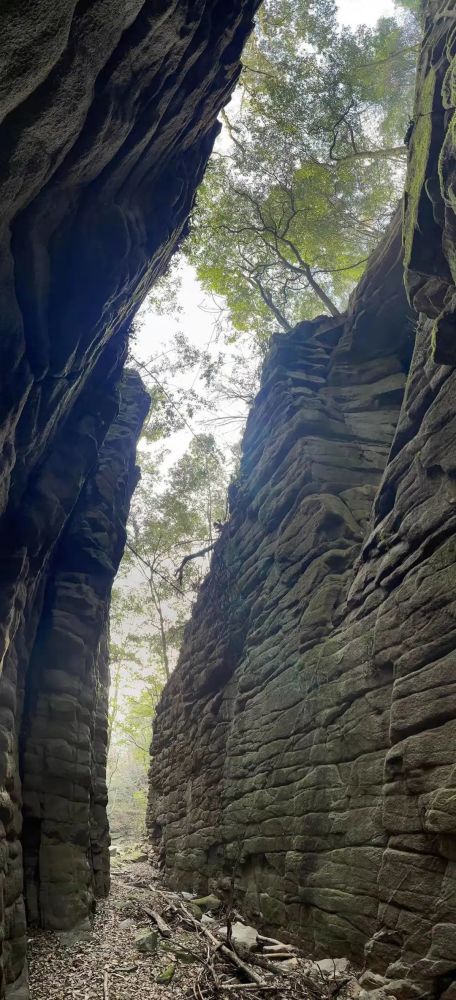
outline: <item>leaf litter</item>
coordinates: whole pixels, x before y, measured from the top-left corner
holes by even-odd
[[[142,854],[137,862],[118,855],[112,859],[112,884],[109,898],[98,903],[91,930],[78,939],[43,930],[31,932],[29,939],[30,1000],[178,1000],[324,1000],[356,998],[360,992],[355,973],[345,959],[316,963],[307,959],[292,945],[264,936],[232,909],[221,904],[201,917],[199,900],[195,905],[186,894],[168,891],[152,853],[147,861]],[[143,951],[139,942],[150,931],[150,951]]]

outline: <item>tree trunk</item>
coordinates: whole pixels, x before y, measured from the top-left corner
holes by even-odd
[[[393,147],[388,147],[371,150],[355,150],[351,153],[341,156],[335,156],[330,154],[330,159],[334,162],[344,162],[353,159],[385,159],[403,157],[407,155],[407,148],[403,143],[402,145]]]
[[[117,719],[119,704],[119,698],[120,680],[121,668],[120,664],[116,664],[114,674],[114,678],[111,687],[110,709],[108,719],[107,744],[107,753],[109,754],[112,738],[113,729]]]
[[[259,291],[263,300],[275,317],[282,328],[286,332],[291,332],[292,327],[273,301],[271,294],[264,288],[258,278],[253,278],[249,277],[248,279],[249,283]]]
[[[158,615],[160,636],[162,651],[163,663],[167,680],[169,680],[170,676],[169,660],[168,656],[166,634],[160,600],[156,594],[152,578],[152,575],[149,579],[149,586],[153,602]]]
[[[318,282],[313,275],[310,268],[304,268],[304,273],[313,291],[326,307],[334,318],[341,315],[340,311],[332,301]]]

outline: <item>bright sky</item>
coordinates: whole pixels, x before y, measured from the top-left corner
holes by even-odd
[[[361,24],[373,25],[381,16],[388,16],[394,13],[394,5],[392,0],[339,0],[339,18],[341,23],[353,26]]]
[[[158,316],[145,303],[141,312],[143,323],[134,352],[143,363],[153,355],[157,355],[166,350],[174,333],[181,329],[195,346],[219,352],[221,345],[216,343],[214,336],[214,319],[211,303],[205,296],[191,268],[186,265],[182,270],[182,283],[180,297],[182,311],[178,319]],[[374,25],[380,16],[388,16],[394,12],[394,0],[339,0],[339,15],[341,23],[353,26],[360,24]],[[238,439],[240,431],[237,424],[224,426],[219,423],[211,427],[204,423],[204,417],[194,419],[194,431],[212,430],[221,441],[233,443]],[[189,443],[190,433],[184,430],[173,436],[169,443],[171,448],[173,461],[177,460]]]

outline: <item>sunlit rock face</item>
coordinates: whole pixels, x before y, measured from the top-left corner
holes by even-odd
[[[104,893],[108,885],[105,768],[107,675],[106,622],[111,583],[122,551],[129,496],[135,480],[133,451],[148,401],[138,381],[131,375],[122,380],[127,331],[134,312],[180,239],[217,130],[216,117],[237,79],[241,48],[252,25],[256,0],[173,2],[150,0],[34,0],[5,0],[0,17],[2,57],[0,71],[0,380],[0,512],[1,516],[0,651],[2,670],[0,693],[0,928],[1,932],[0,995],[26,996],[23,867],[29,920],[63,930],[87,919],[95,892]]]
[[[456,4],[433,4],[426,21],[406,192],[404,229],[406,285],[418,318],[405,301],[398,229],[371,262],[344,318],[302,324],[288,335],[275,337],[264,370],[261,388],[246,428],[240,477],[231,490],[231,517],[224,527],[186,635],[180,663],[163,696],[155,725],[149,816],[151,836],[159,843],[171,881],[186,888],[227,887],[234,876],[240,907],[270,927],[285,928],[316,955],[349,955],[367,964],[365,987],[373,990],[387,978],[395,997],[454,997],[456,974],[456,616],[456,380],[454,146],[454,41]]]

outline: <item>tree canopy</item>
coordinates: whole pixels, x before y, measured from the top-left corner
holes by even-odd
[[[288,330],[296,321],[324,312],[336,315],[344,307],[347,294],[363,271],[368,256],[385,227],[400,191],[406,150],[404,135],[410,114],[419,30],[417,15],[398,4],[397,17],[381,18],[375,28],[341,28],[332,0],[265,0],[246,51],[240,90],[223,117],[225,129],[198,195],[191,234],[184,250],[205,290],[223,298],[236,332],[252,332],[260,339],[267,339],[273,329]]]

